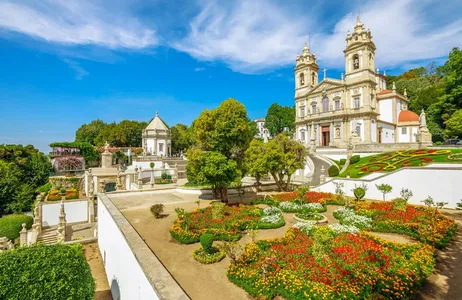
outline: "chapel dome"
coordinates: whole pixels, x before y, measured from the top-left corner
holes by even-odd
[[[401,110],[398,117],[398,122],[415,122],[415,121],[419,122],[420,120],[419,116],[415,113],[409,110]]]

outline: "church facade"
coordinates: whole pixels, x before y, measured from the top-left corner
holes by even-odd
[[[346,148],[352,136],[356,143],[368,144],[381,143],[415,143],[423,140],[420,133],[421,117],[411,111],[407,110],[408,102],[406,92],[402,95],[396,92],[395,86],[389,91],[386,86],[386,76],[375,70],[375,53],[376,47],[372,39],[371,31],[365,29],[358,16],[353,33],[348,32],[344,51],[345,61],[345,72],[340,79],[327,78],[324,68],[324,78],[319,83],[318,76],[319,67],[316,62],[316,55],[305,45],[301,54],[296,58],[295,77],[296,131],[296,139],[307,146],[311,144],[320,147],[331,147]],[[423,111],[423,122],[425,122],[425,115]],[[424,138],[428,143],[428,134]],[[426,124],[424,130],[426,135]]]

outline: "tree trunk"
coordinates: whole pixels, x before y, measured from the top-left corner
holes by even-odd
[[[255,177],[256,181],[255,185],[256,185],[257,192],[261,192],[262,190],[260,181],[261,177],[260,175],[256,175]]]
[[[275,172],[271,172],[271,174],[276,183],[278,187],[278,191],[281,192],[283,191],[283,188],[277,174]]]
[[[227,187],[221,187],[220,190],[220,200],[223,202],[228,203],[228,200]]]
[[[286,186],[286,191],[289,191],[289,186],[291,178],[291,175],[288,175]]]

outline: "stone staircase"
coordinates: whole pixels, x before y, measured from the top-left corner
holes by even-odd
[[[47,228],[49,229],[44,229],[38,237],[37,239],[37,243],[42,243],[47,245],[56,244],[57,242],[57,229],[55,228]]]
[[[182,158],[176,159],[169,158],[167,159],[163,159],[163,162],[168,164],[170,167],[174,167],[175,163],[177,164],[178,172],[178,179],[186,178],[186,170],[187,160],[181,159]]]
[[[324,166],[326,178],[328,175],[328,168],[332,165],[328,163],[322,159],[319,158],[315,155],[311,155],[311,154],[309,155],[314,164],[314,171],[313,175],[312,180],[310,183],[311,186],[316,186],[320,184],[320,180],[321,170],[322,166]]]

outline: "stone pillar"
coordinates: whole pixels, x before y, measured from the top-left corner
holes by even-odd
[[[57,241],[58,243],[62,243],[65,241],[66,229],[66,217],[64,208],[64,204],[61,200],[61,204],[60,213],[57,231]]]
[[[139,171],[138,176],[138,188],[141,189],[143,188],[142,175],[142,169],[140,166],[138,170]]]
[[[334,144],[334,124],[332,121],[329,127],[329,145],[327,146],[333,146]]]
[[[178,179],[178,167],[177,163],[175,163],[173,171],[172,181],[176,183]]]
[[[155,184],[154,171],[154,170],[155,169],[151,168],[150,176],[150,180],[151,188],[153,188]]]
[[[20,246],[26,246],[27,244],[27,234],[26,223],[23,223],[22,226],[22,230],[20,232]]]
[[[365,119],[364,120],[364,143],[372,143],[371,134],[371,119],[369,118]]]
[[[320,182],[321,184],[325,182],[326,180],[325,170],[324,165],[322,165],[321,170],[320,178]]]
[[[316,152],[316,134],[314,126],[314,123],[311,124],[310,140],[310,144],[309,153],[312,154]]]
[[[339,146],[341,142],[341,130],[340,125],[336,125],[335,127],[334,125],[334,145],[338,147],[339,147]]]

